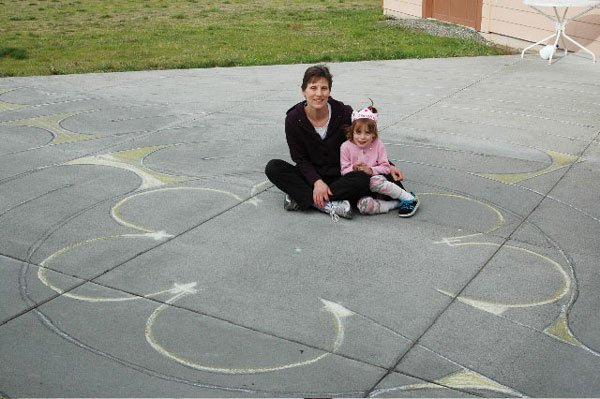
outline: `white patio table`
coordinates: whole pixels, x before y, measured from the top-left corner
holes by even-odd
[[[556,37],[553,45],[555,49],[560,39],[562,43],[566,57],[567,51],[564,39],[568,40],[592,56],[592,62],[596,62],[595,54],[570,37],[564,32],[567,24],[596,8],[600,6],[600,0],[523,0],[523,3],[554,22],[556,31],[551,35],[525,48],[520,55],[522,59],[526,51],[540,44],[545,43],[552,38]],[[567,10],[572,7],[584,7],[586,9],[572,17],[567,17]],[[554,15],[542,11],[539,7],[553,7]],[[552,63],[553,52],[550,52],[549,64]],[[564,8],[563,15],[559,14],[558,8]]]

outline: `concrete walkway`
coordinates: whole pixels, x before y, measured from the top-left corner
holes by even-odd
[[[600,397],[600,147],[600,66],[580,55],[569,55],[550,66],[533,53],[523,60],[517,56],[389,61],[329,64],[334,75],[333,96],[357,108],[373,98],[380,111],[381,136],[394,162],[405,172],[407,188],[420,196],[423,205],[412,219],[400,219],[394,214],[356,217],[336,223],[320,212],[288,212],[282,209],[283,194],[267,181],[262,169],[270,158],[289,158],[283,130],[284,111],[301,99],[299,85],[306,65],[142,72],[0,79],[0,396],[13,397],[519,397]]]

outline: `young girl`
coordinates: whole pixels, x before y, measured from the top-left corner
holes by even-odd
[[[412,193],[407,192],[401,186],[388,180],[390,169],[387,153],[383,144],[378,138],[377,122],[379,117],[377,111],[372,105],[359,111],[353,111],[351,118],[352,123],[347,132],[347,140],[342,145],[340,151],[341,174],[344,175],[352,171],[361,171],[371,176],[370,181],[370,188],[372,192],[392,198],[392,200],[376,199],[372,197],[362,197],[358,202],[357,207],[362,214],[373,214],[386,213],[393,209],[399,208],[399,217],[410,217],[417,211],[419,204],[418,198]]]

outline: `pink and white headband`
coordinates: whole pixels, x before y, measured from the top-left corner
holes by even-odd
[[[375,111],[372,105],[358,111],[353,111],[351,117],[351,121],[353,122],[358,119],[369,119],[375,122],[376,124],[378,121],[378,114],[376,110]]]

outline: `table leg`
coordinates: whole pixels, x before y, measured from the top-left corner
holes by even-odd
[[[521,58],[523,58],[526,51],[536,46],[544,43],[555,36],[557,36],[557,33],[553,33],[553,34],[533,44],[529,46],[524,49],[523,50],[521,54]]]
[[[563,32],[562,35],[565,38],[570,41],[574,44],[578,46],[581,50],[583,50],[592,56],[592,59],[595,64],[596,60],[596,57],[594,53],[567,35]],[[566,47],[565,50],[566,52]]]

